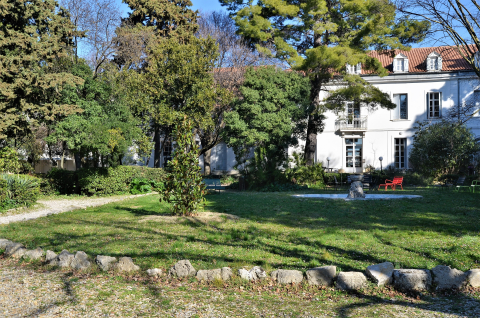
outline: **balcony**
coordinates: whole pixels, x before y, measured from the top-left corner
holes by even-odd
[[[362,116],[364,117],[348,118],[339,118],[339,119],[335,121],[335,130],[338,130],[342,132],[367,131],[367,116]]]

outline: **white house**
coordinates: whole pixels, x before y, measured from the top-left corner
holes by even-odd
[[[457,113],[466,105],[472,105],[478,108],[480,104],[480,81],[471,68],[454,47],[413,48],[409,51],[395,51],[393,57],[390,52],[380,53],[374,51],[370,53],[379,60],[388,72],[388,76],[380,77],[362,69],[361,64],[346,67],[348,71],[359,75],[364,79],[390,95],[392,101],[397,104],[397,108],[393,110],[378,109],[372,112],[365,107],[347,103],[345,113],[338,115],[330,111],[325,113],[326,118],[324,131],[317,136],[316,162],[322,162],[324,166],[336,170],[342,169],[346,172],[363,172],[368,165],[376,168],[392,166],[399,169],[409,169],[408,155],[413,143],[414,126],[416,121],[438,121],[447,116]],[[223,143],[212,149],[211,164],[213,174],[232,172],[235,162],[234,152]],[[478,114],[466,123],[479,138],[480,136],[480,117]],[[290,155],[297,149],[289,149]],[[203,168],[203,157],[199,163]],[[379,157],[384,158],[381,164]]]

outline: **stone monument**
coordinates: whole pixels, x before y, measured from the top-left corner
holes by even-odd
[[[363,185],[362,181],[363,179],[363,175],[351,175],[350,178],[352,182],[351,185],[347,199],[365,198],[365,195],[363,191]]]

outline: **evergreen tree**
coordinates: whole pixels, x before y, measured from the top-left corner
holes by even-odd
[[[428,29],[430,23],[413,21],[406,19],[396,19],[394,6],[389,0],[268,0],[260,0],[254,5],[252,0],[220,0],[232,13],[239,28],[239,33],[250,40],[261,51],[272,54],[288,63],[295,69],[304,71],[310,79],[311,85],[310,97],[312,102],[309,112],[305,153],[306,165],[313,165],[316,146],[316,137],[322,126],[322,114],[328,105],[338,110],[344,108],[344,103],[321,103],[320,92],[327,89],[327,84],[336,79],[344,90],[340,95],[367,99],[370,106],[394,107],[387,95],[383,94],[358,76],[347,74],[346,66],[361,63],[363,69],[385,76],[386,72],[379,61],[367,55],[369,49],[385,50],[399,48],[408,50],[408,44],[422,40],[424,32]],[[374,97],[365,97],[373,92]]]
[[[61,103],[58,99],[63,87],[67,85],[73,85],[81,83],[81,79],[59,68],[56,61],[67,56],[72,46],[72,38],[75,33],[74,27],[69,20],[68,13],[59,8],[55,0],[34,0],[30,1],[12,0],[0,0],[0,141],[4,144],[8,137],[18,139],[31,133],[32,128],[45,120],[54,120],[58,115],[75,112],[76,107],[67,103]]]

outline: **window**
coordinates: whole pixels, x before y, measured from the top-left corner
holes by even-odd
[[[346,150],[346,167],[362,167],[362,139],[360,138],[347,138],[346,140],[345,138]]]
[[[427,95],[428,118],[440,118],[441,116],[441,93],[439,92],[429,92]]]
[[[407,94],[394,94],[393,97],[393,102],[398,106],[393,110],[392,111],[392,119],[395,120],[404,119],[408,119],[408,109]]]
[[[396,138],[394,139],[395,147],[395,160],[394,165],[395,163],[395,168],[399,169],[403,169],[406,168],[406,138]]]
[[[348,74],[356,74],[360,75],[361,73],[361,63],[357,63],[356,65],[351,65],[347,64],[346,69]]]
[[[399,54],[394,58],[393,63],[393,71],[394,73],[401,72],[408,72],[409,67],[408,66],[408,57],[402,54]]]
[[[219,143],[215,148],[216,159],[215,166],[216,164],[215,169],[218,170],[223,171],[227,170],[227,145],[224,143]]]
[[[429,72],[436,71],[441,71],[442,69],[442,60],[441,55],[435,52],[432,52],[432,53],[428,55],[426,62],[427,67],[427,71],[431,71]]]
[[[172,147],[172,143],[169,141],[165,141],[163,152],[163,167],[166,167],[168,163],[172,158],[172,152],[173,148]]]

